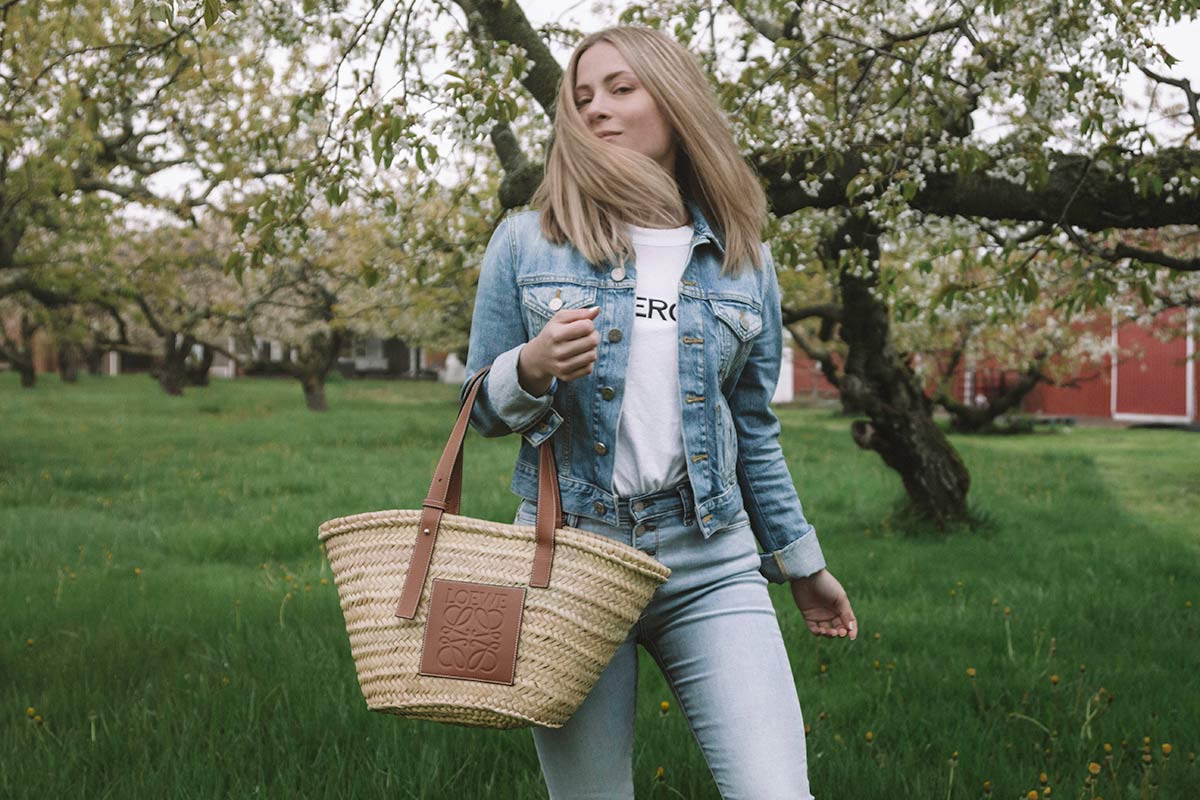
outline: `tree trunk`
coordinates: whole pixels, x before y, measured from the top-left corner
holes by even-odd
[[[1019,411],[1023,398],[1040,383],[1047,380],[1043,370],[1048,359],[1048,353],[1037,353],[1033,363],[1027,366],[1021,375],[1001,393],[989,399],[985,404],[977,406],[960,403],[947,393],[939,392],[935,399],[950,415],[952,429],[957,432],[968,433],[988,432],[996,430],[995,419],[1013,410]]]
[[[325,389],[326,378],[335,365],[346,334],[339,328],[315,333],[309,337],[301,351],[299,362],[294,370],[302,385],[307,406],[312,411],[328,411]]]
[[[11,362],[20,374],[22,388],[33,388],[36,383],[36,373],[32,361],[15,361]]]
[[[77,383],[80,360],[78,346],[70,342],[64,342],[59,345],[57,350],[58,370],[62,381],[66,383]]]
[[[99,348],[94,346],[90,346],[85,349],[83,358],[88,374],[93,376],[102,374],[104,352]]]
[[[33,317],[23,310],[18,310],[15,340],[9,337],[4,327],[0,324],[0,355],[19,373],[21,386],[26,389],[36,386],[36,370],[34,362],[33,337],[40,326]]]
[[[209,383],[209,372],[214,360],[215,352],[208,344],[201,343],[202,355],[198,363],[187,366],[187,381],[189,385],[200,386],[207,386]]]
[[[171,333],[163,340],[163,353],[152,375],[155,377],[163,391],[170,396],[181,396],[188,381],[186,361],[194,341],[190,336]]]
[[[300,377],[308,410],[319,411],[328,411],[325,389],[325,375],[312,373]]]
[[[914,374],[890,345],[887,307],[871,293],[878,282],[878,234],[865,220],[851,215],[825,244],[823,256],[838,273],[844,317],[839,332],[849,348],[840,389],[850,407],[861,408],[870,421],[859,420],[852,424],[852,436],[859,447],[875,451],[899,473],[913,511],[942,531],[949,524],[968,520],[967,495],[971,478],[962,460],[932,418],[933,406]],[[860,248],[868,263],[841,263],[842,252]]]

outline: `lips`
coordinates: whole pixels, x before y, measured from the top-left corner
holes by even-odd
[[[620,134],[620,132],[603,132],[599,134],[600,138],[610,138]]]

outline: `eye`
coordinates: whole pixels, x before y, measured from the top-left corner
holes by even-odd
[[[628,92],[632,92],[634,87],[624,86],[613,89],[614,93],[619,93],[623,91]],[[590,98],[575,102],[575,107],[578,109],[591,100]]]

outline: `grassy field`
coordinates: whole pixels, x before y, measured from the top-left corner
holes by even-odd
[[[242,379],[167,398],[146,376],[82,377],[76,386],[45,375],[34,390],[22,390],[14,373],[0,373],[0,798],[545,798],[530,731],[490,731],[409,721],[368,712],[358,688],[335,588],[315,537],[319,522],[351,512],[419,506],[456,409],[457,387],[413,382],[342,382],[329,385],[330,412],[307,412],[295,382]],[[1024,437],[952,438],[972,472],[972,505],[991,525],[952,537],[900,535],[892,513],[901,490],[896,476],[850,441],[847,422],[817,409],[781,408],[784,452],[831,568],[849,591],[863,630],[857,642],[818,640],[808,634],[785,586],[772,585],[807,723],[811,787],[818,798],[1024,798],[1048,785],[1054,798],[1200,798],[1200,652],[1200,436],[1161,430],[1067,429]],[[635,763],[637,798],[719,796],[697,745],[652,660],[642,652]],[[518,499],[507,491],[517,438],[485,440],[471,432],[466,449],[467,514],[511,522]]]

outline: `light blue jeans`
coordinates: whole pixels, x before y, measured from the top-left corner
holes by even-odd
[[[634,794],[632,771],[639,643],[650,653],[669,683],[725,800],[810,800],[803,716],[789,661],[748,518],[744,511],[735,523],[704,538],[695,520],[691,488],[686,482],[673,489],[620,500],[618,527],[573,513],[564,514],[564,524],[607,536],[651,555],[672,570],[575,714],[561,728],[531,727],[550,800],[633,800]],[[513,522],[532,525],[536,518],[537,503],[524,499]]]

